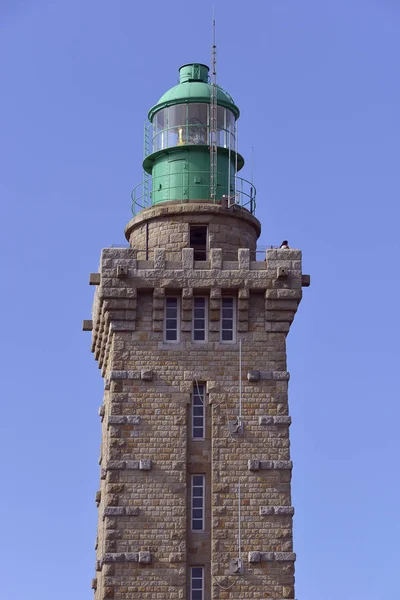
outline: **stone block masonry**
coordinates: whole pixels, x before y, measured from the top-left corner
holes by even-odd
[[[182,249],[188,247],[189,228],[191,224],[208,226],[210,248],[224,248],[225,260],[236,260],[238,248],[250,248],[254,257],[257,239],[261,229],[259,221],[249,213],[234,207],[229,211],[221,209],[221,205],[213,204],[199,204],[195,203],[183,204],[168,203],[160,206],[154,206],[138,214],[126,227],[125,234],[132,247],[136,249],[138,259],[155,258],[156,249],[161,248],[165,249],[167,258],[172,261],[179,260],[179,255]]]
[[[267,250],[264,261],[253,261],[254,246],[240,247],[237,240],[225,246],[223,224],[214,222],[214,234],[221,242],[221,247],[211,247],[207,261],[193,261],[193,250],[186,247],[185,234],[172,226],[164,231],[169,241],[157,247],[152,237],[152,256],[141,259],[135,249],[103,249],[99,273],[91,276],[90,283],[96,286],[92,318],[92,349],[105,380],[104,398],[100,410],[102,441],[100,463],[100,488],[95,497],[99,512],[96,552],[96,572],[92,584],[95,599],[189,600],[191,566],[204,567],[204,599],[265,600],[294,599],[294,555],[292,542],[291,459],[290,453],[286,337],[302,296],[301,252],[297,250]],[[192,476],[204,474],[204,528],[200,531],[192,530]],[[204,390],[204,438],[193,439],[193,390],[200,384]],[[165,338],[165,303],[167,297],[178,297],[178,339],[170,343]],[[193,309],[195,297],[206,297],[206,339],[202,342],[193,341]],[[234,297],[234,340],[228,344],[220,340],[223,299]],[[241,382],[243,431],[240,435],[231,432],[229,421],[237,422],[239,411],[239,382]],[[243,575],[230,575],[230,562],[238,558],[240,551],[244,564]],[[142,217],[127,229],[130,237],[142,239]],[[238,482],[241,486],[241,549],[238,548]],[[249,219],[242,232],[250,241],[252,226]],[[288,270],[285,278],[277,277],[278,266]],[[239,374],[239,340],[242,345],[242,370]],[[185,216],[175,222],[187,228]],[[174,244],[174,255],[168,254],[168,243]],[[183,234],[179,243],[176,233]]]

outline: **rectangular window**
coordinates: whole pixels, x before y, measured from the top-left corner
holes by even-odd
[[[207,226],[195,225],[197,226],[190,226],[190,247],[194,249],[194,261],[207,261]]]
[[[204,531],[205,499],[204,489],[205,485],[205,475],[192,475],[192,481],[191,490],[192,494],[191,507],[191,529],[195,532],[200,532]]]
[[[190,600],[204,600],[204,567],[193,566],[191,567],[190,588]]]
[[[205,385],[195,383],[193,387],[192,400],[192,438],[195,440],[205,440]]]
[[[193,303],[193,341],[203,342],[207,340],[207,307],[207,298],[203,297],[195,297]]]
[[[221,342],[235,342],[236,334],[236,299],[232,297],[223,297],[221,301]]]
[[[180,307],[179,298],[175,297],[167,297],[165,300],[165,307],[164,330],[165,342],[179,342],[179,309]]]

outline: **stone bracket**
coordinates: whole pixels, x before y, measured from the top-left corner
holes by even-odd
[[[115,370],[110,372],[110,380],[112,381],[126,379],[139,380],[148,381],[152,381],[154,374],[152,370],[148,369],[142,369],[141,371],[121,370]]]
[[[113,425],[124,425],[122,424],[138,425],[140,422],[140,417],[135,415],[111,415],[108,417],[107,424],[108,426]]]
[[[248,470],[252,471],[265,470],[277,470],[282,469],[287,470],[291,470],[293,466],[292,461],[282,460],[265,461],[257,459],[249,459],[248,462]]]
[[[291,378],[289,372],[285,371],[248,371],[247,376],[248,381],[270,380],[283,381],[287,381]]]
[[[145,471],[151,470],[152,466],[152,461],[149,459],[142,459],[138,460],[112,460],[108,461],[107,466],[107,471],[120,470],[147,470]]]
[[[140,551],[138,552],[109,553],[104,554],[100,562],[102,564],[116,563],[131,562],[137,562],[141,564],[151,564],[152,554],[148,551]]]
[[[259,515],[262,516],[293,516],[295,511],[293,506],[261,506],[259,510]]]
[[[253,551],[248,553],[248,563],[271,562],[295,562],[296,558],[296,554],[293,552],[267,552]]]
[[[106,517],[125,516],[138,516],[139,512],[139,507],[120,507],[110,506],[106,507],[103,513],[103,521]]]
[[[277,425],[290,426],[292,422],[292,420],[290,416],[260,416],[259,419],[259,425]]]

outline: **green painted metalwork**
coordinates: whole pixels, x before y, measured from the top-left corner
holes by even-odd
[[[210,104],[211,98],[211,85],[208,81],[208,68],[204,65],[198,65],[194,63],[193,65],[185,65],[179,69],[181,76],[180,83],[169,90],[160,98],[156,105],[151,108],[148,114],[150,122],[155,114],[160,109],[173,105],[185,103],[193,103],[197,102]],[[237,119],[240,114],[239,108],[235,104],[231,96],[221,87],[217,85],[217,105],[231,109]],[[187,79],[187,71],[190,66],[206,67],[207,71],[207,83],[204,79],[204,75],[199,76],[199,79]]]
[[[144,141],[143,181],[132,192],[132,210],[134,214],[146,207],[167,202],[180,202],[185,203],[191,201],[221,203],[223,198],[227,199],[229,205],[236,204],[254,213],[256,192],[253,184],[242,178],[237,177],[237,172],[244,166],[244,159],[237,151],[237,119],[240,113],[231,96],[217,86],[216,103],[214,110],[215,119],[211,122],[211,87],[208,74],[209,70],[207,66],[199,63],[190,63],[180,67],[180,83],[163,95],[158,103],[149,112],[149,121],[145,124]],[[212,171],[210,158],[211,133],[214,137],[215,161],[216,168]]]
[[[207,65],[199,63],[187,63],[179,68],[180,79],[180,83],[185,83],[195,81],[199,81],[203,82],[208,83],[209,79],[209,68]]]
[[[205,171],[193,171],[183,174],[179,177],[175,172],[173,179],[161,174],[156,180],[150,179],[150,189],[146,189],[143,182],[139,183],[133,190],[131,195],[132,201],[132,212],[134,216],[142,209],[173,200],[182,202],[182,204],[191,200],[195,201],[208,200],[210,197],[210,170]],[[240,177],[235,177],[235,193],[228,197],[228,202],[229,206],[236,205],[246,209],[252,214],[255,214],[256,206],[256,187],[249,181]],[[189,194],[196,184],[197,198],[189,197]],[[219,205],[223,195],[223,189],[219,189],[218,193],[221,198],[217,200]],[[218,172],[218,176],[222,181],[226,173]],[[157,201],[153,201],[153,195],[157,196]],[[160,183],[165,186],[160,189],[159,186]],[[192,181],[192,184],[189,183],[189,177]]]
[[[200,147],[192,146],[190,147],[182,147],[178,150],[170,153],[167,160],[163,155],[154,163],[152,171],[152,203],[156,204],[169,200],[192,200],[209,199],[210,181],[210,166],[209,155]],[[231,158],[232,165],[229,171],[228,164],[229,157],[227,153],[220,153],[220,169],[217,180],[217,194],[216,199],[220,200],[223,195],[233,195],[235,190],[234,173],[234,164]],[[229,187],[228,183],[228,171],[232,173]]]

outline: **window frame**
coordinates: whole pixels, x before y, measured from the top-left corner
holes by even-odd
[[[208,314],[208,296],[193,296],[192,319],[192,341],[195,343],[206,343],[208,340],[208,328],[209,323]],[[203,331],[202,329],[195,329],[195,312],[196,308],[195,304],[198,299],[204,300],[204,335],[204,339],[201,340],[195,339],[195,331]]]
[[[205,569],[203,565],[191,565],[190,568],[190,600],[196,600],[198,599],[194,599],[193,594],[194,591],[198,591],[198,589],[193,589],[193,570],[196,569],[201,569],[201,598],[197,600],[204,600],[205,584]],[[199,577],[195,577],[195,579],[199,580]]]
[[[193,442],[200,441],[204,441],[206,438],[206,387],[205,383],[199,383],[195,382],[193,385],[192,395],[191,418],[192,419],[191,426],[191,438]],[[194,425],[194,417],[198,418],[202,417],[202,426]],[[195,428],[198,429],[202,427],[203,435],[199,437],[195,437]],[[202,406],[203,408],[202,415],[195,415],[195,408],[198,408]],[[195,404],[195,395],[201,399],[200,404]],[[202,388],[201,394],[196,393]]]
[[[189,247],[194,250],[194,260],[196,261],[203,260],[207,261],[209,250],[209,228],[208,224],[204,225],[205,224],[189,224]],[[204,249],[196,248],[192,243],[192,231],[196,230],[205,229],[205,245]],[[196,258],[196,252],[205,252],[205,258],[203,259]]]
[[[205,529],[205,474],[200,473],[196,473],[191,475],[191,511],[190,516],[191,520],[190,529],[192,533],[204,533]],[[194,496],[194,487],[202,487],[202,506],[200,507],[194,506],[194,498],[198,498],[200,496]],[[201,486],[197,485],[194,485],[194,477],[202,477],[202,482]],[[200,520],[202,525],[201,529],[193,528],[194,521],[199,521]],[[194,517],[194,510],[202,510],[202,517]]]
[[[222,296],[221,300],[220,319],[220,343],[228,344],[236,343],[237,335],[237,298],[234,296]],[[223,329],[223,308],[224,310],[223,302],[228,299],[232,299],[233,303],[232,304],[232,340],[223,340],[223,331],[229,331]]]
[[[164,307],[164,320],[163,327],[164,343],[180,343],[181,316],[180,305],[181,307],[180,297],[175,295],[165,296]],[[168,300],[170,300],[174,298],[177,302],[176,309],[176,340],[167,339],[167,331],[174,331],[171,329],[167,329],[167,311],[168,305],[167,307]]]

